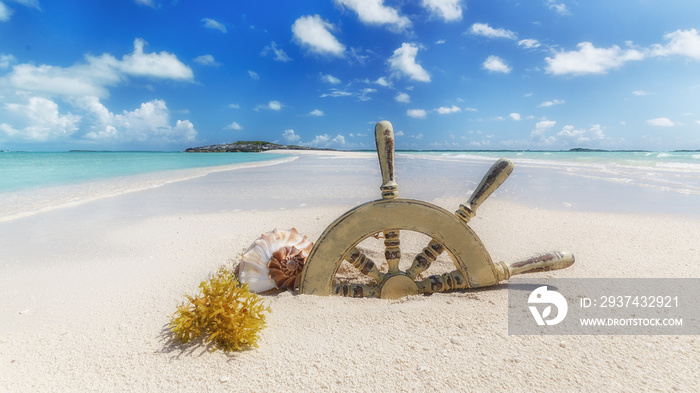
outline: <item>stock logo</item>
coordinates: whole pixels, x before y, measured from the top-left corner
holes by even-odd
[[[541,314],[536,306],[530,305],[529,308],[535,320],[539,326],[549,325],[549,326],[558,324],[565,318],[568,310],[568,305],[566,299],[558,292],[551,290],[547,290],[547,286],[540,286],[531,292],[528,298],[528,304],[548,304],[543,310]],[[546,319],[552,314],[552,306],[556,307],[556,317],[550,319]]]

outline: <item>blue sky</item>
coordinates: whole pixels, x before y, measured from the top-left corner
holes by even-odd
[[[203,1],[171,0],[110,0],[94,1],[0,0],[0,150],[63,150],[72,149],[181,150],[187,147],[246,140],[258,140],[343,149],[373,149],[373,125],[381,119],[393,122],[399,149],[567,149],[574,147],[664,150],[700,148],[700,2],[696,1],[446,0]]]

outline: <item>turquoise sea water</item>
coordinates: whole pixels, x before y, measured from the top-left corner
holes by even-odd
[[[174,170],[218,166],[278,159],[281,156],[255,153],[231,153],[199,154],[175,152],[1,152],[0,157],[0,193],[44,188],[61,185],[76,184],[119,177]]]
[[[542,170],[553,171],[568,178],[584,180],[599,180],[608,183],[624,184],[682,194],[700,195],[700,152],[543,152],[492,151],[484,152],[444,151],[442,152],[411,152],[399,153],[402,157],[458,162],[492,162],[501,157],[509,158],[516,164],[516,168],[528,168],[532,170]]]

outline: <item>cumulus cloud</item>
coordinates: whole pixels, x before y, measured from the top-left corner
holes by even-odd
[[[272,41],[270,45],[264,47],[260,54],[260,55],[264,57],[271,53],[273,54],[273,60],[281,62],[288,62],[292,60],[283,49],[278,47],[275,41]]]
[[[664,35],[664,39],[670,41],[665,45],[661,45],[657,44],[652,47],[651,54],[653,56],[667,56],[676,55],[689,57],[695,60],[700,60],[700,35],[695,28],[688,30],[679,30]]]
[[[134,42],[134,50],[132,54],[126,55],[122,58],[119,69],[128,75],[166,79],[185,80],[190,80],[194,77],[191,69],[179,61],[175,55],[164,51],[157,53],[144,53],[143,49],[147,42],[142,39],[138,38]]]
[[[332,75],[328,74],[321,74],[321,81],[331,84],[340,84],[341,82],[342,81],[338,78]]]
[[[202,55],[195,58],[194,61],[199,64],[203,65],[214,66],[218,66],[220,65],[211,54],[205,54],[207,55]]]
[[[390,30],[399,32],[408,29],[412,25],[410,19],[400,14],[397,9],[384,5],[382,0],[333,0],[338,6],[345,7],[355,12],[362,23],[373,25],[386,25]]]
[[[458,21],[462,19],[462,13],[461,0],[422,0],[421,5],[435,15],[443,18],[447,22]]]
[[[301,137],[295,133],[293,129],[288,129],[283,132],[283,137],[288,144],[294,144],[298,143],[301,139]]]
[[[498,72],[507,74],[511,72],[511,67],[506,64],[504,60],[497,56],[491,55],[485,60],[483,64],[483,68],[491,72]]]
[[[250,70],[247,71],[247,72],[250,78],[255,80],[259,80],[260,78],[259,74],[257,72]]]
[[[0,54],[0,69],[4,69],[9,67],[12,63],[16,62],[16,58],[12,55],[4,54]]]
[[[384,87],[391,87],[392,84],[391,81],[387,80],[387,78],[383,77],[379,77],[378,79],[373,82],[374,83]]]
[[[66,114],[60,114],[58,105],[52,100],[41,97],[30,97],[26,104],[22,104],[10,103],[5,105],[6,109],[22,124],[22,128],[16,129],[11,125],[7,123],[0,124],[0,130],[9,136],[25,140],[42,142],[60,139],[68,137],[78,130],[78,126],[81,116],[74,115],[69,112]]]
[[[409,117],[416,118],[426,118],[427,116],[427,111],[423,109],[410,109],[406,112]]]
[[[20,64],[13,66],[12,71],[0,79],[0,83],[16,89],[53,95],[74,96],[92,96],[105,97],[109,95],[108,88],[125,81],[130,77],[139,77],[188,81],[193,80],[193,73],[191,69],[178,60],[176,56],[168,52],[152,53],[144,53],[143,49],[146,42],[137,38],[134,42],[134,51],[130,54],[124,55],[120,61],[111,54],[104,54],[98,57],[89,55],[85,55],[85,62],[75,64],[69,67],[61,67],[48,65]]]
[[[538,107],[549,107],[565,103],[565,101],[563,100],[556,99],[549,101],[545,101],[541,103]]]
[[[530,137],[535,140],[540,141],[547,142],[547,141],[551,142],[551,139],[545,138],[544,133],[556,125],[556,121],[548,120],[542,120],[544,121],[536,122],[535,129],[531,132]]]
[[[226,34],[227,30],[224,24],[213,19],[209,18],[203,18],[202,21],[204,23],[204,27],[211,29],[218,30],[222,32]]]
[[[484,23],[476,23],[471,26],[470,31],[473,34],[483,36],[490,38],[496,38],[517,39],[516,34],[512,31],[501,28],[495,29]]]
[[[404,92],[400,92],[394,97],[395,101],[403,103],[410,103],[410,95]]]
[[[547,63],[546,72],[555,75],[563,75],[570,74],[574,75],[593,74],[606,74],[610,69],[615,69],[620,67],[629,61],[642,60],[645,54],[637,50],[633,49],[624,50],[615,45],[609,48],[596,48],[591,42],[582,42],[577,45],[578,51],[563,51],[556,53],[554,57],[545,57]]]
[[[304,145],[318,147],[332,147],[330,146],[338,147],[342,147],[346,145],[346,141],[344,136],[340,134],[332,138],[329,134],[323,134],[321,135],[316,135],[312,141],[307,143],[301,143]]]
[[[512,120],[518,121],[521,120],[521,115],[518,113],[510,113],[509,116]]]
[[[318,109],[314,109],[308,114],[312,116],[319,117],[324,116],[324,112]]]
[[[665,127],[673,127],[677,125],[677,123],[666,117],[659,117],[661,118],[656,118],[647,120],[647,123],[654,126]]]
[[[597,123],[587,130],[583,129],[577,129],[573,126],[569,125],[563,127],[561,131],[556,134],[557,139],[562,140],[567,140],[576,143],[584,143],[604,139],[605,137],[604,128]]]
[[[264,104],[258,105],[255,109],[256,111],[263,110],[271,110],[278,111],[282,109],[283,105],[279,101],[273,100],[274,101],[270,101],[266,104]]]
[[[461,108],[460,108],[455,105],[450,106],[452,107],[440,107],[434,110],[439,114],[448,114],[461,112]]]
[[[307,15],[297,19],[292,26],[292,30],[295,42],[315,54],[342,57],[345,51],[345,46],[339,42],[331,32],[335,30],[335,26],[324,20],[318,15]]]
[[[157,100],[142,103],[140,107],[132,111],[124,111],[120,114],[111,113],[96,97],[84,97],[78,100],[76,104],[86,110],[94,119],[91,131],[85,134],[85,138],[102,142],[159,142],[168,143],[192,141],[196,138],[197,132],[190,120],[177,120],[174,127],[170,120],[170,113],[164,100]]]
[[[393,54],[389,59],[388,62],[392,71],[396,74],[400,74],[405,75],[414,80],[425,82],[430,82],[430,76],[426,70],[421,65],[416,62],[416,57],[419,49],[416,45],[408,43],[403,43],[401,47],[395,50]]]
[[[232,130],[242,130],[245,128],[240,125],[240,124],[236,122],[232,122],[232,123],[228,125],[223,129]]]

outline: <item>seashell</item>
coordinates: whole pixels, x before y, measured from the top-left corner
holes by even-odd
[[[295,227],[289,230],[281,230],[275,229],[264,234],[251,245],[243,256],[237,270],[237,275],[241,284],[246,283],[252,292],[263,292],[275,288],[295,290],[298,286],[301,272],[305,261],[314,244],[305,237],[299,234]]]

